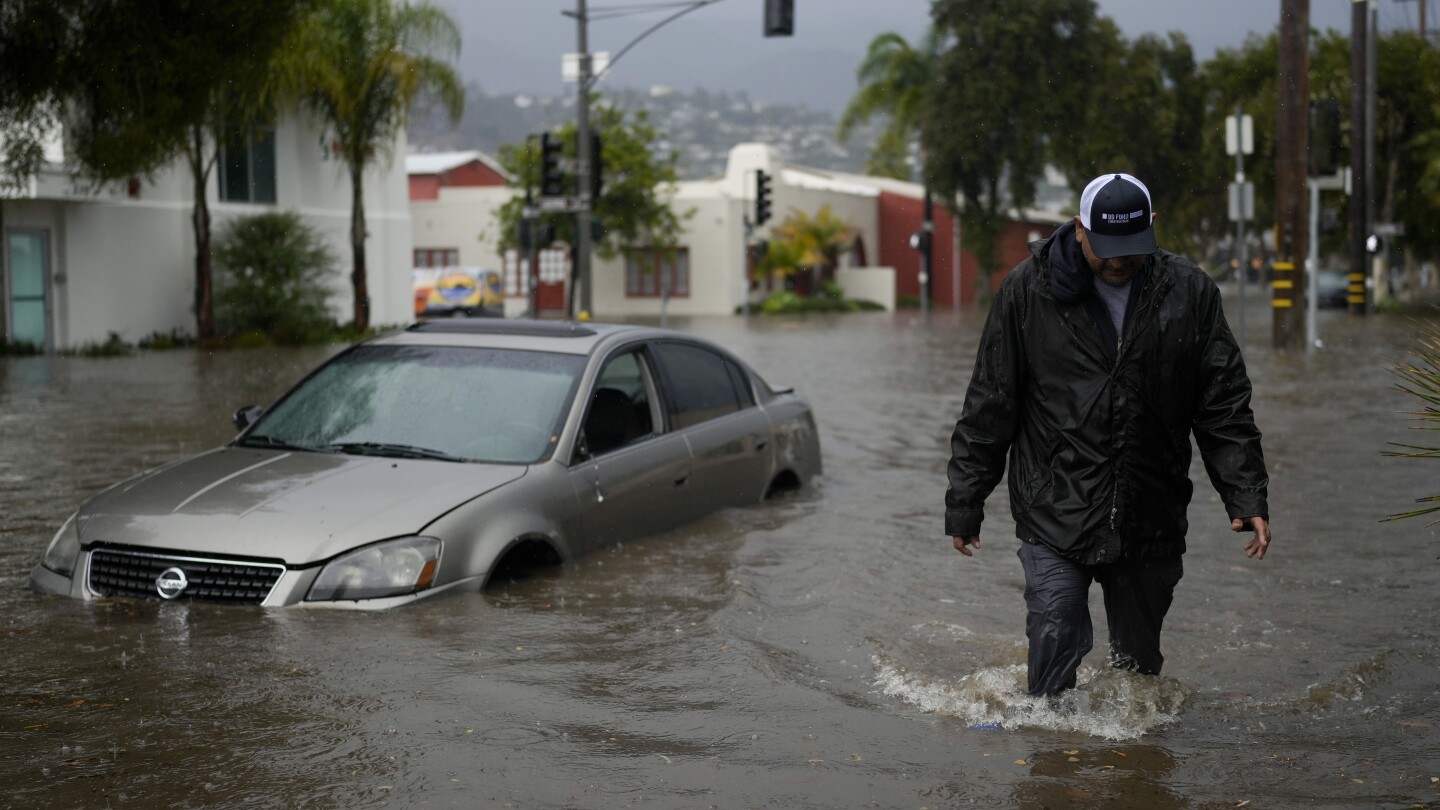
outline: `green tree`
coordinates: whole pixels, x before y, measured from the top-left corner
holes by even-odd
[[[215,241],[214,252],[219,271],[217,318],[221,333],[231,338],[255,332],[282,344],[306,343],[328,336],[334,329],[327,302],[331,295],[328,281],[335,259],[327,243],[294,211],[272,211],[233,220],[225,225]]]
[[[1434,258],[1440,250],[1440,232],[1429,226],[1440,217],[1440,174],[1427,174],[1428,166],[1440,173],[1440,53],[1411,32],[1393,32],[1378,39],[1374,195],[1379,220],[1405,224],[1404,247],[1424,258]],[[1277,34],[1251,37],[1241,48],[1221,51],[1202,67],[1209,152],[1222,152],[1223,120],[1239,102],[1255,121],[1256,153],[1246,159],[1247,174],[1258,190],[1274,188]],[[1342,165],[1349,165],[1351,148],[1349,109],[1351,88],[1349,38],[1342,33],[1331,31],[1312,37],[1310,83],[1312,100],[1335,100],[1341,104]],[[1337,208],[1341,227],[1321,243],[1324,248],[1343,251],[1349,228],[1348,204]],[[1257,193],[1256,227],[1269,227],[1274,220],[1273,195]],[[1223,209],[1223,197],[1215,203],[1216,218]]]
[[[872,174],[907,180],[913,175],[907,163],[909,148],[918,138],[921,126],[929,111],[929,92],[935,78],[942,41],[935,29],[931,28],[920,47],[914,47],[896,32],[879,34],[870,44],[865,58],[857,70],[858,90],[845,109],[838,126],[837,139],[843,143],[859,125],[879,115],[887,116],[886,124],[867,158],[867,171]]]
[[[1164,38],[1148,34],[1128,43],[1110,19],[1101,18],[1094,38],[1099,61],[1083,79],[1103,89],[1105,103],[1087,103],[1072,126],[1061,128],[1051,140],[1052,163],[1062,170],[1071,188],[1081,189],[1100,172],[1123,171],[1143,179],[1152,194],[1158,237],[1165,248],[1190,255],[1225,231],[1226,218],[1213,216],[1217,206],[1226,205],[1227,184],[1233,174],[1233,164],[1227,172],[1224,151],[1207,138],[1207,113],[1203,98],[1205,87],[1191,47],[1183,34],[1173,33]]]
[[[782,237],[767,241],[765,254],[761,258],[756,269],[758,274],[772,275],[784,278],[794,275],[805,266],[806,252],[805,247],[796,241]]]
[[[774,228],[774,232],[782,241],[791,243],[801,250],[801,266],[819,269],[822,282],[833,282],[842,252],[852,247],[856,237],[856,229],[842,218],[834,214],[830,206],[826,203],[812,216],[799,209],[793,209],[784,221]]]
[[[603,178],[600,196],[593,202],[593,215],[600,231],[592,244],[596,253],[607,260],[630,248],[648,248],[670,253],[678,247],[684,221],[692,212],[678,214],[669,202],[678,180],[678,153],[656,154],[655,145],[661,138],[643,110],[629,114],[615,105],[592,103],[591,125],[600,136]],[[528,142],[500,147],[498,159],[511,175],[513,187],[538,193],[541,171],[539,146]],[[496,220],[500,235],[498,242],[501,253],[518,245],[518,232],[527,200],[519,194],[497,209]],[[543,214],[539,220],[550,227],[557,241],[575,245],[575,216],[567,214]],[[575,156],[575,127],[567,124],[556,132],[570,158]]]
[[[245,147],[254,133],[271,130],[276,102],[278,66],[275,53],[305,14],[311,11],[316,0],[258,0],[216,6],[217,25],[254,47],[246,59],[225,65],[223,76],[211,88],[208,104],[201,106],[200,116],[188,124],[181,150],[191,176],[192,202],[192,230],[195,252],[193,309],[196,317],[196,338],[204,342],[215,334],[212,258],[212,224],[208,201],[209,185],[223,145]]]
[[[5,132],[5,154],[0,160],[0,187],[19,188],[40,168],[42,140],[64,124],[69,165],[77,184],[95,186],[152,174],[182,154],[187,156],[194,180],[195,304],[198,337],[208,337],[212,328],[209,216],[206,191],[216,140],[204,136],[223,122],[251,114],[262,92],[264,74],[282,40],[315,0],[255,0],[242,3],[178,3],[161,0],[8,0],[0,24],[0,59],[11,68],[0,72],[0,131]]]
[[[928,184],[960,219],[982,272],[982,292],[989,293],[989,275],[1000,267],[996,243],[1009,211],[1031,205],[1054,136],[1077,126],[1093,96],[1109,89],[1093,85],[1087,75],[1100,58],[1097,50],[1103,46],[1094,0],[1035,0],[1023,4],[998,0],[935,0],[931,10],[937,32],[952,44],[939,57],[922,134]]]
[[[426,2],[413,4],[394,0],[324,0],[323,5],[300,24],[281,64],[284,86],[320,119],[332,152],[344,163],[350,176],[352,196],[350,240],[352,252],[353,326],[360,333],[369,328],[370,312],[365,245],[366,230],[363,194],[364,173],[374,165],[388,165],[395,140],[402,131],[410,105],[423,92],[431,93],[445,106],[453,123],[463,112],[464,89],[456,73],[443,57],[458,55],[460,40],[457,25],[444,11]]]
[[[1440,259],[1440,234],[1433,224],[1440,220],[1440,51],[1412,32],[1395,32],[1380,38],[1377,54],[1377,88],[1375,124],[1376,187],[1373,191],[1378,221],[1402,223],[1406,235],[1399,242],[1416,259]]]

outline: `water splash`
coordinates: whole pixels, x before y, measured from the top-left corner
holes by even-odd
[[[1025,693],[1026,667],[1022,664],[982,667],[953,681],[930,679],[877,657],[872,660],[878,671],[874,682],[883,694],[901,699],[923,711],[956,718],[975,728],[1032,728],[1081,733],[1110,740],[1131,740],[1177,720],[1189,692],[1179,681],[1166,678],[1139,675],[1109,668],[1081,668],[1078,687],[1056,699],[1036,698]]]

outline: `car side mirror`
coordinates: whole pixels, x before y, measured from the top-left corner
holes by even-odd
[[[237,430],[243,431],[255,423],[264,412],[264,408],[254,405],[247,405],[236,410],[232,416],[232,421]]]

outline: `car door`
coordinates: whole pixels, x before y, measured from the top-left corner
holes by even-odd
[[[691,453],[684,437],[668,431],[655,373],[645,348],[631,346],[608,357],[589,391],[582,431],[571,465],[571,478],[580,507],[572,535],[593,546],[610,544],[667,530],[695,517],[699,510],[692,497]]]
[[[730,357],[699,344],[666,340],[652,344],[660,368],[671,422],[688,443],[693,461],[693,496],[707,511],[761,501],[772,473],[773,455],[770,421],[758,406],[740,365]]]

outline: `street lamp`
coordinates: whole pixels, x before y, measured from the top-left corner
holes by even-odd
[[[590,91],[626,53],[658,29],[685,15],[722,0],[696,0],[686,3],[662,2],[646,5],[632,5],[597,8],[593,14],[587,11],[587,0],[576,0],[576,11],[561,11],[563,15],[573,17],[577,23],[577,80],[578,89],[576,126],[577,134],[577,181],[576,198],[577,234],[568,317],[574,318],[574,287],[580,287],[580,310],[588,315],[592,305],[591,241],[592,197],[598,190],[592,183],[591,162],[600,158],[593,149],[589,119]],[[679,9],[643,32],[616,53],[602,69],[592,73],[593,63],[588,44],[588,26],[591,20],[610,19],[677,8],[678,4]],[[793,0],[766,0],[765,36],[787,36],[793,34]]]

